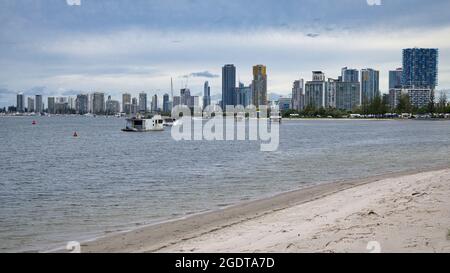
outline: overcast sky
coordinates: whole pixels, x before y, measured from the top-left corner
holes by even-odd
[[[378,0],[143,0],[0,0],[0,106],[15,104],[15,94],[72,95],[82,92],[103,91],[118,99],[122,92],[138,93],[145,90],[150,95],[170,92],[170,78],[173,77],[176,91],[185,84],[196,94],[200,94],[205,80],[211,82],[213,95],[221,92],[221,66],[229,62],[237,66],[238,78],[246,84],[250,84],[252,64],[267,64],[269,77],[268,91],[288,96],[294,80],[301,78],[310,79],[312,70],[323,70],[327,77],[337,77],[344,66],[355,68],[374,68],[380,70],[382,92],[387,92],[388,70],[401,67],[402,48],[413,47],[431,47],[440,49],[439,78],[439,89],[450,89],[450,0],[379,0],[382,5],[368,5]]]

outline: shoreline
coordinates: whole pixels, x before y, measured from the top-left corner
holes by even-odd
[[[142,227],[131,230],[104,235],[81,243],[82,252],[90,253],[105,252],[156,252],[170,249],[178,244],[235,226],[288,209],[324,199],[344,191],[380,181],[425,173],[448,170],[450,167],[446,165],[437,167],[395,172],[359,179],[332,182],[286,192],[260,199],[238,203],[222,209],[195,214]]]

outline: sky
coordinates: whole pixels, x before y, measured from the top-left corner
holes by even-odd
[[[251,82],[251,67],[262,63],[268,67],[268,92],[290,96],[293,81],[302,78],[309,81],[313,70],[323,70],[327,77],[337,78],[342,67],[380,69],[381,92],[388,92],[388,71],[401,67],[402,49],[414,47],[439,48],[439,89],[450,89],[450,1],[446,0],[242,0],[0,0],[0,103],[1,107],[15,104],[15,94],[22,91],[25,95],[64,96],[75,95],[81,92],[104,92],[119,100],[123,91],[135,95],[143,91],[150,95],[170,93],[170,78],[174,80],[175,96],[182,87],[188,86],[193,94],[202,94],[204,81],[210,81],[212,95],[221,94],[221,67],[231,62],[237,66],[238,79],[247,85]]]

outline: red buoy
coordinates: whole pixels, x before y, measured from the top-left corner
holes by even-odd
[[[78,137],[78,136],[77,132],[74,132],[73,137]]]
[[[36,125],[37,123],[34,119],[32,122],[32,125]]]

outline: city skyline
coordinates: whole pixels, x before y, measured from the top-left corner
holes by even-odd
[[[14,95],[22,91],[25,95],[64,96],[90,92],[105,92],[118,101],[123,92],[135,94],[140,92],[155,93],[160,97],[170,92],[170,78],[174,79],[175,91],[187,86],[195,94],[202,94],[204,81],[209,81],[212,97],[221,94],[221,65],[231,63],[237,67],[236,81],[249,85],[252,79],[252,66],[260,63],[267,66],[269,76],[267,92],[287,96],[291,93],[292,83],[295,79],[309,77],[310,71],[319,70],[331,77],[337,77],[340,69],[345,66],[360,69],[369,67],[380,71],[380,88],[382,93],[388,93],[388,72],[402,66],[401,49],[415,47],[440,48],[439,79],[438,90],[450,88],[450,46],[446,40],[450,32],[450,20],[441,12],[450,8],[448,1],[434,1],[432,5],[418,1],[383,1],[382,6],[369,6],[365,0],[347,0],[345,5],[326,0],[318,1],[286,1],[286,5],[278,6],[268,1],[260,1],[256,7],[244,1],[217,1],[205,3],[179,0],[176,5],[160,1],[150,4],[145,1],[139,1],[132,5],[120,0],[111,1],[106,5],[100,1],[83,1],[80,6],[68,6],[64,0],[40,1],[12,1],[6,0],[1,3],[0,12],[7,24],[0,28],[0,54],[3,66],[9,68],[0,74],[0,107],[14,105]],[[321,10],[321,13],[309,15],[311,10]]]

